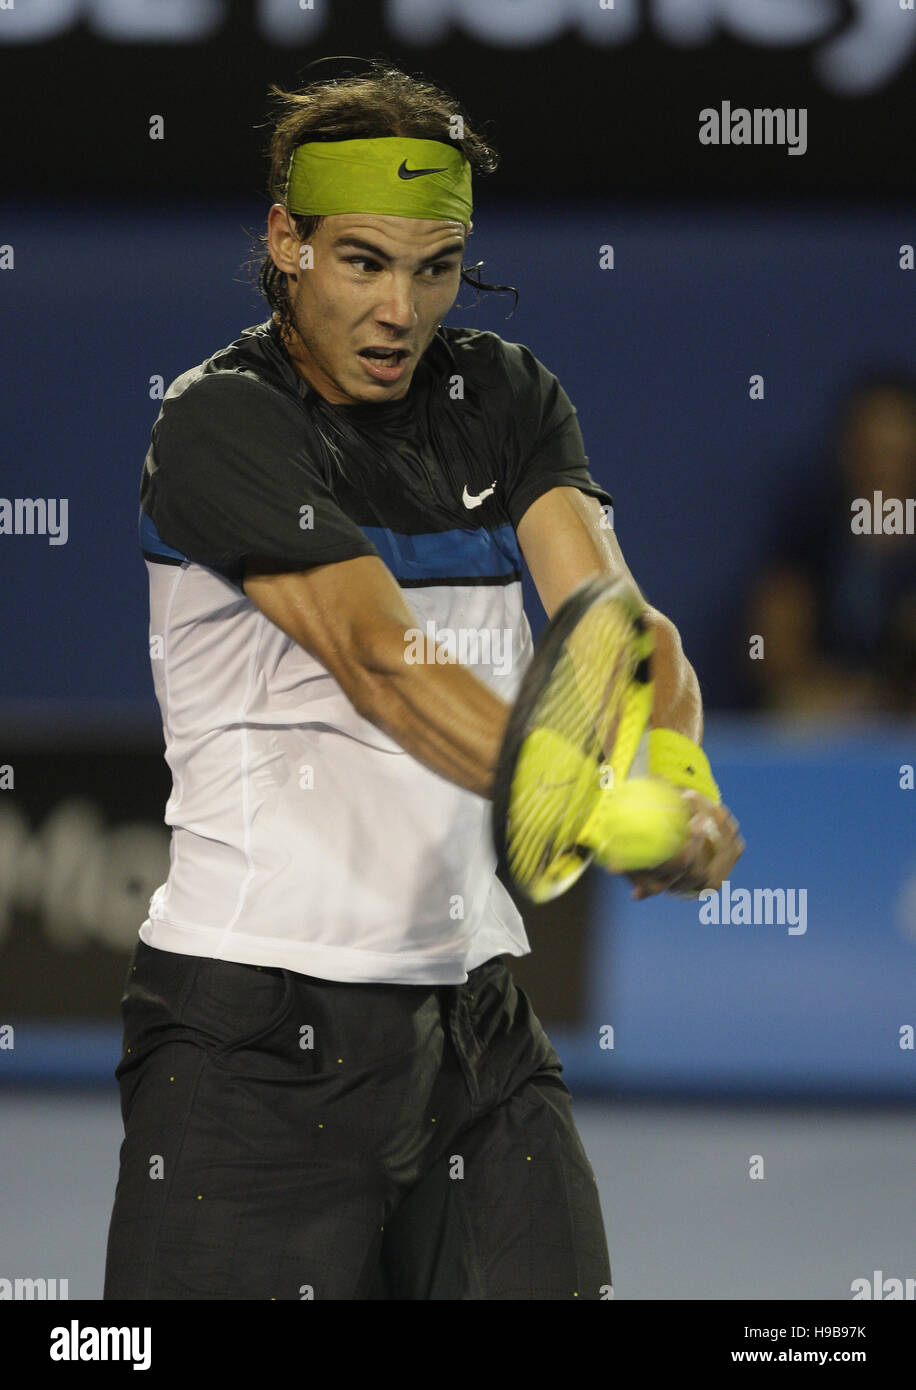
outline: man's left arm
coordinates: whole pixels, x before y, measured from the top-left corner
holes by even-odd
[[[519,544],[548,617],[581,582],[596,575],[625,579],[640,592],[624,558],[613,529],[606,522],[600,501],[571,486],[560,486],[541,494],[525,511],[516,529]],[[691,791],[683,793],[695,806],[689,842],[677,857],[651,873],[630,875],[636,885],[633,897],[642,898],[667,890],[686,892],[719,887],[745,848],[736,821],[725,806],[718,806],[698,793]],[[647,604],[646,619],[652,625],[655,648],[653,662],[654,698],[651,725],[676,730],[699,745],[704,723],[698,678],[684,653],[678,631],[671,620]]]

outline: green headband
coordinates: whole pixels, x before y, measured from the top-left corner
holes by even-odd
[[[309,142],[296,148],[291,156],[288,174],[286,205],[295,216],[352,213],[382,214],[469,223],[472,209],[470,164],[459,148],[442,142],[404,137],[384,137],[326,142]]]

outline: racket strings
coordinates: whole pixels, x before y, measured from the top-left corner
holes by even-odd
[[[626,776],[648,716],[645,690],[651,703],[647,656],[650,648],[643,628],[627,604],[610,597],[591,606],[564,643],[529,720],[513,780],[508,829],[508,848],[511,871],[521,883],[549,885],[569,876],[588,854],[578,838],[604,788]]]

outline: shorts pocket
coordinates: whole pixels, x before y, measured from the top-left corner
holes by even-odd
[[[294,995],[294,984],[291,972],[281,969],[256,966],[207,958],[201,960],[192,988],[185,997],[179,1019],[182,1030],[190,1030],[203,1035],[218,1056],[263,1044],[283,1023],[291,1011]]]

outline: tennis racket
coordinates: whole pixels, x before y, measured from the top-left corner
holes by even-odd
[[[630,583],[600,577],[583,582],[559,607],[538,642],[512,710],[497,765],[492,796],[493,835],[500,870],[521,896],[538,904],[563,894],[583,873],[601,847],[601,863],[608,864],[607,834],[601,823],[608,796],[628,775],[650,718],[654,689],[649,666],[654,643],[642,600]]]

